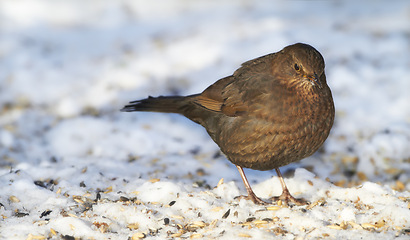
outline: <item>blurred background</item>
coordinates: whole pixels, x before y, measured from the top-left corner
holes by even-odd
[[[399,190],[409,189],[410,155],[410,2],[406,0],[386,1],[204,1],[174,0],[170,1],[100,0],[81,1],[45,0],[2,0],[0,6],[0,173],[7,173],[11,168],[24,169],[35,177],[53,174],[43,169],[61,169],[61,163],[83,166],[93,164],[110,175],[114,165],[131,178],[135,175],[141,177],[180,177],[202,169],[208,182],[214,184],[223,176],[240,179],[232,165],[218,154],[218,149],[202,128],[179,116],[160,114],[140,114],[120,113],[119,109],[129,101],[152,96],[198,93],[217,80],[233,73],[243,62],[281,49],[287,45],[299,42],[307,43],[318,49],[325,57],[328,82],[333,92],[337,114],[331,135],[320,152],[306,160],[285,167],[285,171],[301,166],[344,187],[367,180],[387,182]],[[182,171],[168,166],[180,164],[178,159],[185,156],[188,168]],[[275,174],[250,171],[250,178],[259,180]],[[222,166],[230,172],[220,173],[211,170]],[[133,170],[127,170],[131,163]]]

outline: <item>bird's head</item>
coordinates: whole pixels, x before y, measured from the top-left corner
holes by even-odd
[[[326,84],[326,80],[324,71],[325,65],[324,60],[322,56],[316,49],[309,45],[301,43],[297,43],[286,47],[279,52],[282,54],[284,60],[281,65],[282,70],[281,72],[285,74],[290,81],[291,85],[301,85],[305,87],[322,88]]]

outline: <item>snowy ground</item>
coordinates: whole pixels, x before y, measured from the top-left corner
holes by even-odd
[[[5,0],[0,3],[0,239],[135,239],[196,238],[239,239],[322,239],[410,239],[410,1],[183,1],[99,1]],[[201,127],[180,116],[154,113],[122,113],[118,110],[129,101],[152,95],[190,94],[199,92],[219,78],[229,75],[244,61],[275,51],[295,42],[305,42],[314,46],[326,57],[328,82],[333,92],[337,114],[333,129],[323,148],[311,158],[281,168],[291,192],[310,201],[308,206],[257,206],[248,201],[233,198],[246,192],[236,168],[220,154],[217,147]],[[273,171],[264,172],[248,170],[247,174],[257,194],[265,199],[281,193],[278,179]]]

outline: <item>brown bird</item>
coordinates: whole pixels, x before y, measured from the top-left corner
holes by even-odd
[[[266,203],[255,195],[251,188],[242,168],[249,168],[259,170],[276,170],[282,186],[282,194],[278,198],[286,202],[290,201],[299,204],[303,204],[302,200],[295,199],[289,192],[278,168],[292,162],[300,160],[313,154],[321,146],[328,136],[334,120],[335,111],[331,91],[326,82],[324,58],[316,49],[309,45],[301,43],[297,43],[286,47],[279,52],[266,55],[246,62],[230,76],[221,79],[210,86],[201,93],[187,96],[162,96],[155,98],[151,97],[141,100],[133,101],[120,110],[125,112],[140,111],[178,113],[203,126],[231,162],[236,165],[240,173],[248,194],[248,198],[258,205]]]

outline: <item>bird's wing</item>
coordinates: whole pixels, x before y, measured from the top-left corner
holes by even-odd
[[[224,100],[222,107],[222,112],[229,116],[237,116],[249,113],[249,111],[253,111],[249,106],[257,107],[257,105],[263,108],[263,103],[264,101],[271,91],[273,84],[275,81],[273,76],[269,74],[265,73],[253,73],[251,74],[246,74],[236,77],[237,80],[231,84],[225,87],[224,91],[222,92],[222,96]],[[258,104],[254,104],[256,101]],[[263,101],[261,104],[261,100]]]
[[[252,102],[268,92],[272,85],[272,81],[274,80],[273,76],[265,73],[261,74],[242,75],[237,77],[232,76],[224,78],[216,82],[195,98],[194,102],[199,105],[209,110],[222,113],[228,116],[239,116],[247,113],[249,109],[249,106]]]
[[[224,99],[222,96],[222,92],[225,87],[234,81],[234,77],[233,76],[229,76],[221,79],[216,82],[210,86],[206,89],[194,99],[194,102],[199,105],[209,110],[217,112],[221,112],[222,110],[222,106],[224,103]]]
[[[271,64],[275,54],[269,54],[243,63],[241,67],[235,71],[233,75],[221,79],[206,89],[199,95],[195,98],[194,102],[199,105],[209,110],[223,113],[228,116],[239,116],[247,113],[249,109],[248,107],[254,99],[257,99],[261,95],[269,92],[269,90],[274,82],[275,78],[271,73]]]

